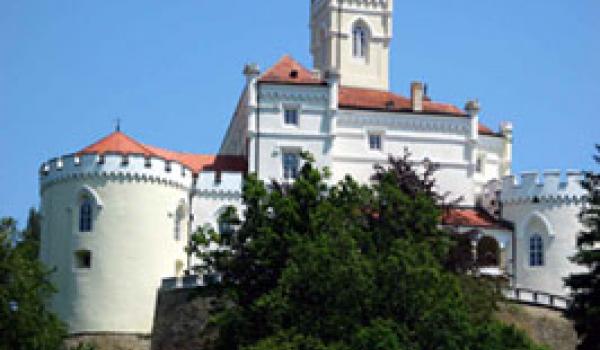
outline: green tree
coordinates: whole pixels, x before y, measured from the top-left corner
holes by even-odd
[[[360,185],[348,177],[334,185],[328,185],[328,171],[316,169],[311,158],[305,155],[305,162],[294,184],[264,183],[251,174],[244,185],[243,196],[245,211],[233,238],[228,241],[228,248],[210,252],[205,249],[212,242],[218,243],[224,241],[212,231],[204,231],[195,241],[196,253],[205,260],[204,270],[222,272],[223,282],[219,287],[221,304],[213,320],[219,331],[216,347],[220,349],[323,349],[396,349],[400,350],[425,349],[537,349],[522,333],[493,321],[494,304],[470,296],[470,290],[479,289],[493,297],[487,286],[445,268],[451,243],[446,232],[440,228],[441,207],[448,197],[435,194],[432,176],[434,165],[427,163],[424,176],[414,170],[407,156],[390,160],[390,166],[376,168],[372,186]],[[240,220],[229,210],[226,220]]]
[[[573,274],[566,279],[566,285],[571,288],[573,300],[567,312],[567,316],[573,320],[580,339],[578,349],[583,350],[600,349],[600,343],[600,177],[599,173],[587,172],[581,186],[588,191],[586,203],[580,215],[585,230],[580,233],[577,241],[578,251],[572,261],[586,268],[585,272]],[[596,162],[600,163],[600,156],[595,156]],[[597,150],[600,155],[600,145],[596,145]]]
[[[36,209],[30,208],[27,221],[27,224],[21,235],[24,250],[26,247],[27,251],[25,253],[33,260],[38,259],[39,255],[40,242],[41,232],[41,223],[40,216]]]
[[[46,310],[45,303],[54,290],[49,280],[49,272],[31,254],[36,249],[31,245],[36,243],[26,239],[15,246],[10,238],[11,234],[16,231],[16,224],[14,220],[9,218],[3,218],[0,224],[0,350],[51,350],[60,349],[65,331],[61,322],[51,313]]]

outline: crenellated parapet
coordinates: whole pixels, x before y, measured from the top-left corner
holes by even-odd
[[[391,8],[392,0],[311,0],[311,4],[313,7],[313,9],[317,9],[323,6],[334,6],[355,7],[359,7],[373,9],[387,9]]]
[[[53,159],[43,164],[40,169],[40,177],[41,191],[54,183],[83,178],[105,178],[109,180],[121,180],[157,183],[185,189],[191,189],[193,182],[193,174],[192,170],[177,162],[171,161],[156,157],[146,157],[142,155],[96,154],[70,155]]]
[[[195,184],[194,191],[200,195],[211,196],[232,196],[237,197],[241,196],[243,181],[243,177],[242,173],[236,172],[222,172],[207,171],[199,173],[198,178]]]
[[[517,176],[512,175],[503,177],[502,180],[495,180],[491,181],[485,186],[482,198],[482,205],[492,211],[496,207],[500,204],[507,205],[533,203],[551,203],[578,204],[582,202],[586,193],[581,184],[584,176],[583,172],[571,170],[566,172],[565,176],[558,170],[547,170],[542,173],[534,172],[525,172]]]

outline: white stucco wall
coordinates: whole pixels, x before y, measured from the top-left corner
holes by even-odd
[[[340,110],[336,115],[337,126],[333,148],[333,163],[332,167],[334,179],[341,179],[347,173],[351,173],[358,181],[367,182],[373,173],[373,165],[387,163],[389,154],[399,157],[403,155],[406,148],[412,155],[412,159],[417,162],[427,158],[441,166],[437,174],[438,187],[441,192],[450,192],[452,198],[464,197],[464,204],[472,205],[474,201],[472,170],[469,135],[471,121],[466,117],[454,117],[416,114],[350,110]],[[382,135],[382,151],[369,150],[368,136],[371,132]]]
[[[282,180],[283,174],[283,153],[290,151],[294,152],[307,151],[314,155],[317,166],[322,167],[331,165],[331,128],[332,122],[328,114],[329,98],[329,88],[324,86],[260,84],[260,105],[257,114],[259,121],[258,137],[256,139],[258,143],[258,173],[260,178],[267,181],[274,179]],[[299,112],[298,126],[284,125],[284,108],[297,108]],[[249,159],[250,163],[256,164],[255,152]]]
[[[42,228],[41,257],[43,262],[56,270],[52,277],[58,291],[51,303],[52,308],[67,324],[70,333],[101,332],[136,333],[149,334],[152,328],[157,289],[162,278],[176,275],[176,261],[186,262],[184,249],[187,239],[187,215],[180,223],[180,239],[175,238],[176,210],[180,207],[186,208],[188,198],[186,185],[191,185],[191,172],[184,176],[174,163],[172,172],[165,172],[165,162],[159,159],[152,159],[152,168],[145,168],[143,157],[130,157],[127,165],[121,165],[122,157],[107,155],[104,164],[96,164],[96,156],[81,157],[79,165],[75,165],[73,157],[67,157],[58,163],[54,161],[49,169],[49,174],[41,178],[41,196]],[[79,201],[83,192],[96,200],[92,232],[79,232]],[[75,267],[74,253],[79,250],[90,250],[92,255],[90,269],[79,269]]]
[[[475,192],[480,193],[485,185],[490,181],[496,179],[500,179],[505,176],[510,174],[512,159],[511,160],[512,155],[507,153],[507,142],[511,142],[504,137],[485,135],[480,135],[478,138],[476,156],[482,158],[482,167],[481,172],[475,172],[474,176]]]
[[[192,232],[205,225],[211,225],[214,229],[218,229],[218,220],[220,216],[227,207],[231,206],[236,208],[240,217],[243,213],[243,209],[241,203],[241,193],[243,182],[243,175],[240,173],[232,173],[222,172],[220,182],[215,182],[215,172],[201,172],[193,191],[192,211],[194,219],[192,227]]]
[[[502,187],[501,201],[503,208],[503,218],[515,223],[517,257],[516,258],[516,286],[562,295],[568,294],[568,290],[564,287],[563,278],[576,271],[581,271],[581,267],[570,262],[569,257],[573,256],[576,251],[576,238],[582,227],[577,215],[581,212],[582,198],[585,194],[579,183],[582,177],[580,173],[570,173],[562,184],[560,173],[555,171],[545,172],[543,183],[539,182],[541,178],[535,173],[529,173],[522,175],[519,182],[515,182],[515,177],[511,176],[505,178]],[[529,266],[529,240],[532,234],[540,234],[544,243],[544,265],[536,267]]]
[[[247,153],[246,145],[248,134],[248,95],[246,87],[241,95],[234,113],[231,119],[230,123],[219,150],[219,154],[230,155],[246,155]]]

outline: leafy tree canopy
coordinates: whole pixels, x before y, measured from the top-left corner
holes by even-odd
[[[32,210],[28,227],[22,235],[22,240],[16,244],[14,240],[16,230],[16,222],[10,218],[2,218],[0,224],[0,350],[51,350],[60,349],[65,332],[64,327],[57,317],[47,311],[45,305],[48,298],[54,291],[49,279],[49,272],[37,261],[37,255],[39,240],[39,226],[34,227],[37,214]]]
[[[357,350],[487,349],[539,349],[520,332],[493,320],[494,303],[470,294],[479,292],[493,300],[496,294],[487,286],[466,276],[454,273],[445,267],[451,245],[448,235],[440,226],[441,209],[447,197],[436,194],[433,178],[434,165],[424,161],[425,173],[414,170],[408,154],[398,159],[390,159],[390,167],[376,167],[372,185],[360,185],[349,177],[334,185],[329,183],[327,170],[317,170],[310,156],[305,155],[305,161],[298,178],[291,184],[274,183],[266,184],[250,174],[243,187],[244,212],[242,221],[232,209],[221,220],[229,220],[236,229],[232,236],[203,231],[194,237],[192,248],[204,261],[204,270],[221,272],[223,281],[219,286],[222,304],[213,320],[220,332],[215,348],[257,350],[272,349]],[[222,243],[228,243],[228,249],[204,249]]]

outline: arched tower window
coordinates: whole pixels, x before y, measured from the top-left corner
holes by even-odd
[[[529,262],[530,266],[535,267],[544,266],[544,242],[542,236],[539,234],[532,234],[529,240]]]
[[[93,208],[93,202],[88,196],[84,196],[81,201],[79,209],[79,232],[92,232]]]
[[[176,241],[180,241],[182,236],[183,228],[184,223],[185,225],[186,210],[185,206],[185,202],[181,201],[179,205],[177,207],[175,214],[175,222],[174,237]]]
[[[368,31],[366,25],[362,23],[359,23],[354,26],[352,35],[353,41],[353,56],[356,58],[361,58],[366,59],[368,52]]]

